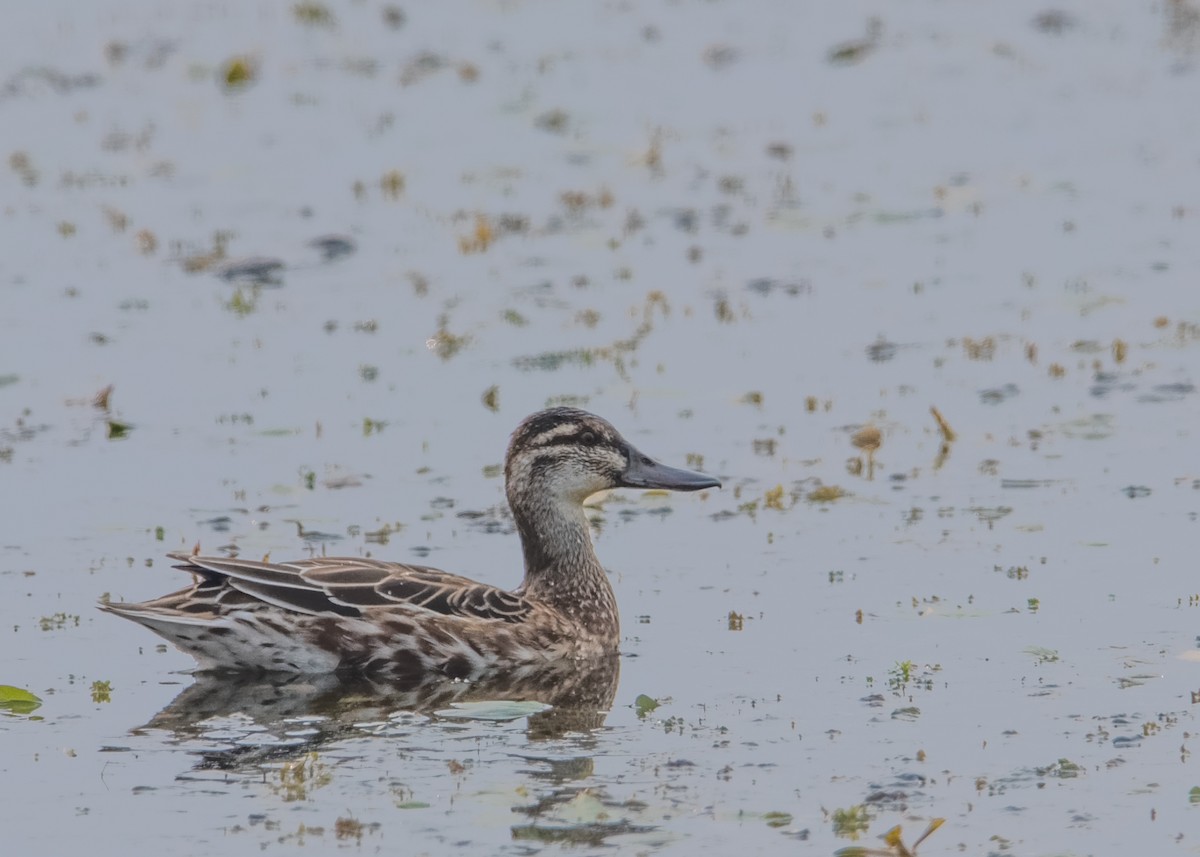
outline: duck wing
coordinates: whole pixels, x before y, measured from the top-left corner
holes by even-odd
[[[277,564],[232,558],[192,556],[175,552],[169,556],[181,563],[178,567],[200,577],[199,589],[228,587],[268,604],[311,615],[333,614],[360,617],[365,610],[393,608],[408,611],[427,611],[448,616],[518,622],[529,614],[534,606],[519,595],[457,575],[427,567],[357,557],[304,559]]]

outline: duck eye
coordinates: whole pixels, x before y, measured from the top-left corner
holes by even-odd
[[[595,433],[591,431],[585,431],[580,436],[581,443],[588,446],[592,446],[596,444],[598,439]]]

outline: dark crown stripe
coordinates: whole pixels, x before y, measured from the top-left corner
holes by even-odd
[[[538,450],[559,446],[575,445],[588,446],[583,440],[583,435],[590,431],[598,439],[592,446],[603,444],[609,445],[609,439],[593,429],[581,428],[581,430],[568,434],[558,435],[535,445]]]

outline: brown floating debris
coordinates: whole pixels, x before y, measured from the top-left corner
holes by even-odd
[[[876,426],[869,425],[863,427],[852,436],[851,441],[854,446],[871,454],[880,447],[882,438],[880,430]]]
[[[153,232],[147,229],[142,229],[137,232],[135,238],[138,251],[144,255],[148,255],[153,254],[156,250],[159,242]]]
[[[930,411],[937,423],[940,431],[945,442],[949,443],[955,441],[957,437],[955,432],[935,405],[931,406]]]
[[[806,495],[806,499],[811,502],[822,503],[833,502],[847,495],[846,491],[840,487],[835,485],[819,486]]]
[[[105,411],[109,410],[111,395],[114,389],[114,385],[110,384],[101,390],[93,397],[92,406]]]
[[[1119,364],[1124,362],[1127,355],[1128,347],[1127,343],[1118,338],[1112,343],[1112,350],[1114,361]]]
[[[393,200],[397,199],[403,194],[406,184],[406,179],[404,174],[398,170],[392,170],[385,173],[381,178],[379,182],[382,193],[385,198]]]
[[[852,445],[866,453],[867,465],[867,479],[873,479],[874,463],[874,455],[881,445],[882,441],[882,434],[876,426],[868,425],[861,428],[851,436]]]

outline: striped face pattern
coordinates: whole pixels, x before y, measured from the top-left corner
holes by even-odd
[[[580,502],[598,491],[619,486],[630,461],[631,447],[606,420],[584,411],[571,408],[555,408],[537,413],[523,422],[514,433],[509,449],[506,471],[510,502],[515,501],[515,489],[542,493],[547,496]]]

